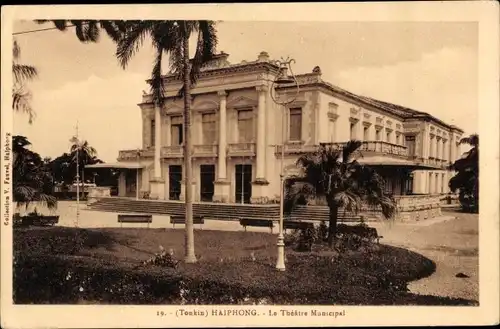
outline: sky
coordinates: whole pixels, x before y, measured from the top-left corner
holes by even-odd
[[[267,51],[272,59],[290,56],[296,60],[294,73],[310,73],[315,66],[320,66],[324,80],[354,93],[405,106],[429,113],[450,124],[456,125],[464,130],[466,135],[478,132],[478,27],[476,23],[444,22],[238,22],[225,21],[218,23],[218,50],[229,54],[229,61],[233,63],[255,60],[261,51]],[[85,44],[78,42],[73,29],[63,32],[52,30],[14,36],[21,48],[21,63],[36,66],[40,76],[27,86],[33,94],[32,105],[36,112],[35,121],[29,125],[27,115],[19,113],[14,114],[14,133],[26,136],[32,142],[34,150],[44,156],[56,157],[69,150],[70,141],[78,121],[79,136],[96,148],[99,158],[107,162],[115,162],[120,149],[137,149],[141,144],[141,114],[137,104],[141,102],[142,90],[149,91],[145,81],[151,74],[154,53],[147,41],[125,70],[120,67],[115,57],[115,45],[104,33],[97,44]],[[16,21],[13,32],[18,32],[50,27],[50,24],[39,25],[29,21]],[[164,64],[164,71],[168,71],[168,58]]]

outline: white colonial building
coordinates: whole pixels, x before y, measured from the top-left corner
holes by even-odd
[[[285,147],[285,167],[288,173],[294,172],[295,162],[300,154],[313,150],[321,143],[340,143],[355,139],[363,141],[361,162],[374,166],[387,181],[387,190],[394,195],[420,198],[449,192],[448,183],[451,173],[446,170],[447,165],[460,156],[459,141],[464,131],[426,113],[351,93],[323,80],[320,68],[316,67],[309,73],[297,75],[300,91],[296,100],[284,109],[273,102],[270,92],[272,82],[278,73],[278,68],[265,52],[261,52],[255,61],[246,61],[236,64],[229,63],[227,54],[222,53],[203,69],[197,83],[192,92],[193,188],[195,201],[209,201],[231,203],[268,203],[279,196],[281,146]],[[148,195],[150,199],[182,200],[185,190],[183,160],[183,100],[176,96],[182,84],[172,74],[164,77],[167,90],[167,100],[162,108],[155,108],[150,95],[144,95],[139,107],[142,114],[142,149],[119,151],[118,163],[110,165],[123,169],[119,182],[119,196],[141,197]],[[278,95],[292,89],[285,86],[277,90]]]

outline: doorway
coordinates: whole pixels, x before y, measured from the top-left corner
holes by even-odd
[[[250,203],[252,188],[251,182],[252,176],[252,165],[246,164],[242,164],[238,165],[235,165],[235,201],[238,203]]]
[[[170,165],[169,168],[169,200],[179,200],[180,198],[181,191],[182,171],[182,166],[178,165]]]
[[[213,201],[214,190],[215,172],[215,165],[200,165],[200,201],[204,201],[209,202]]]

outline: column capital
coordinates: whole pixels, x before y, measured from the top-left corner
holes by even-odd
[[[227,96],[227,92],[224,90],[221,90],[217,91],[218,96],[221,98],[225,98]]]
[[[439,141],[443,138],[441,136],[436,136],[437,141]]]
[[[268,90],[268,86],[266,85],[258,85],[257,87],[256,85],[256,90],[261,93],[266,92]]]

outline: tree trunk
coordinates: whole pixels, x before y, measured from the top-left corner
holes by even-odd
[[[329,218],[328,239],[328,245],[330,248],[333,247],[335,241],[336,235],[337,224],[338,214],[338,210],[339,208],[337,204],[333,203],[329,203]]]
[[[185,217],[185,263],[195,263],[197,260],[195,255],[194,244],[193,206],[192,185],[192,160],[191,153],[192,149],[191,130],[191,109],[190,78],[189,45],[189,35],[187,29],[186,22],[184,22],[183,50],[184,70],[183,78],[184,86],[184,156],[185,178],[185,208],[186,212]]]

